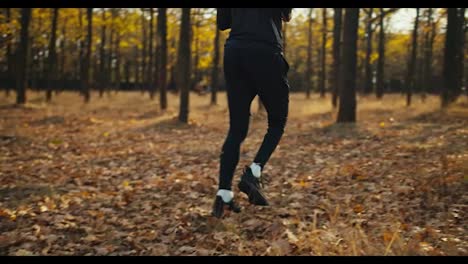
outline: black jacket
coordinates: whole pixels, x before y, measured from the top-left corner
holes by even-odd
[[[228,39],[226,42],[227,46],[231,42],[241,43],[244,42],[260,42],[282,50],[283,49],[282,40],[282,20],[289,21],[291,17],[292,8],[217,8],[217,25],[220,30],[225,30],[231,28],[230,34]],[[275,32],[275,28],[278,35],[278,37]],[[271,22],[272,20],[274,24],[274,27]]]

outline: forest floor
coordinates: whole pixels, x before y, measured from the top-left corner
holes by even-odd
[[[415,97],[413,106],[407,108],[402,95],[388,95],[380,102],[371,97],[358,99],[358,122],[354,125],[334,125],[336,114],[328,99],[320,99],[316,94],[308,101],[302,93],[291,95],[290,116],[282,141],[265,169],[271,180],[265,191],[270,201],[271,207],[256,207],[248,204],[246,196],[234,188],[237,200],[243,207],[241,214],[230,214],[220,221],[210,216],[217,185],[220,150],[228,128],[228,116],[224,94],[219,94],[219,106],[209,106],[209,96],[191,95],[190,125],[177,123],[178,96],[170,94],[169,99],[170,109],[164,112],[159,111],[158,98],[151,102],[148,95],[137,92],[106,95],[101,99],[93,92],[90,104],[85,105],[76,93],[62,92],[48,105],[44,103],[44,93],[28,92],[28,105],[14,107],[14,93],[10,97],[0,96],[0,255],[468,255],[467,220],[468,192],[468,101],[466,97],[445,111],[440,110],[438,97],[429,96],[424,104],[419,97]],[[249,134],[242,148],[240,161],[234,181],[236,187],[242,167],[251,163],[267,127],[265,114],[258,114],[255,100]]]

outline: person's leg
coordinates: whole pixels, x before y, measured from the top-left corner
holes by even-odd
[[[268,114],[268,129],[263,141],[252,164],[244,170],[244,172],[238,185],[241,191],[248,195],[250,203],[262,206],[270,205],[262,191],[262,186],[261,171],[269,159],[279,142],[283,134],[288,114],[289,96],[289,85],[286,76],[289,67],[286,61],[281,54],[274,54],[265,50],[265,51],[257,51],[251,55],[256,60],[250,60],[243,62],[248,65],[248,70],[251,78],[255,80],[254,84]]]
[[[258,92],[268,114],[268,130],[254,160],[254,163],[259,165],[262,170],[276,148],[283,134],[288,115],[289,99],[289,86],[287,78],[287,74],[289,67],[284,57],[280,54],[275,54],[274,64],[266,65],[266,69],[257,72],[259,89]]]
[[[220,157],[220,172],[219,189],[227,190],[231,190],[233,176],[239,160],[241,144],[247,136],[250,118],[250,111],[251,103],[256,94],[254,90],[250,88],[250,84],[248,78],[242,68],[239,59],[240,55],[237,50],[225,49],[224,67],[227,90],[230,124],[228,134],[223,145]]]

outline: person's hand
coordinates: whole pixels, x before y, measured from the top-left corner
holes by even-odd
[[[291,15],[287,16],[282,16],[281,19],[285,22],[289,22],[291,19]]]
[[[291,20],[292,16],[292,8],[283,8],[283,9],[281,13],[281,19],[285,22],[289,22]]]

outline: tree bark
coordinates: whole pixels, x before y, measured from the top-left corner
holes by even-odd
[[[458,44],[459,42],[458,51],[458,59],[457,63],[458,67],[457,71],[458,75],[457,81],[458,92],[457,96],[461,93],[461,89],[464,85],[464,72],[465,53],[466,31],[466,25],[465,12],[466,8],[461,8],[459,9],[458,22],[458,31],[457,38],[459,39]]]
[[[341,53],[342,37],[341,39],[342,31],[342,8],[334,8],[334,18],[333,41],[333,67],[332,90],[332,106],[335,108],[337,104],[340,80]]]
[[[101,14],[103,23],[101,27],[101,41],[100,45],[99,66],[99,74],[98,78],[99,90],[99,96],[102,97],[104,92],[105,86],[105,78],[106,54],[105,54],[107,26],[106,28],[107,19],[106,16],[105,8],[101,8],[102,16]]]
[[[159,71],[160,105],[161,109],[163,110],[167,109],[167,89],[166,91],[167,85],[167,8],[158,8],[158,19],[159,49],[160,53],[158,57],[160,61],[159,64]]]
[[[142,40],[143,46],[141,56],[141,79],[142,87],[143,91],[146,90],[146,79],[147,81],[146,71],[147,47],[148,38],[147,33],[147,24],[145,15],[145,11],[146,10],[142,9],[142,34],[143,38]]]
[[[309,8],[308,19],[308,37],[307,54],[306,69],[304,79],[305,79],[306,91],[306,98],[308,99],[310,98],[311,90],[313,89],[312,76],[313,76],[312,71],[313,66],[312,63],[313,38],[312,33],[313,21],[312,16],[313,8]]]
[[[154,27],[153,28],[154,22],[154,15],[153,8],[148,9],[150,13],[149,32],[149,37],[148,52],[149,58],[147,70],[147,79],[150,98],[152,101],[154,98],[155,91],[153,81],[153,48],[154,50],[153,43],[153,39],[154,35],[153,31]]]
[[[56,93],[58,93],[63,90],[65,89],[66,77],[65,63],[66,59],[66,52],[65,50],[67,46],[66,44],[67,42],[66,34],[67,22],[68,18],[64,18],[64,19],[61,31],[60,52],[61,53],[60,60],[60,87],[56,87]]]
[[[115,46],[114,50],[115,50],[116,63],[115,68],[115,88],[117,91],[120,90],[121,78],[121,60],[120,47],[121,37],[120,32],[116,32],[116,37]]]
[[[28,59],[27,50],[28,52],[29,30],[29,26],[32,12],[31,8],[21,8],[21,24],[20,41],[18,49],[17,54],[16,72],[17,92],[16,104],[24,104],[26,101],[26,96],[27,76],[28,74],[26,70]]]
[[[190,84],[191,48],[191,31],[190,12],[191,8],[182,8],[182,16],[180,32],[178,53],[177,64],[178,68],[177,73],[178,74],[177,78],[178,86],[181,92],[180,95],[180,104],[179,121],[184,123],[188,123],[189,111],[189,89]]]
[[[385,13],[383,8],[380,8],[379,21],[379,31],[378,54],[377,77],[376,95],[377,99],[381,99],[383,97],[384,91],[384,77],[385,71],[384,73],[385,57],[385,34],[384,21]]]
[[[48,82],[46,96],[46,101],[49,102],[51,101],[52,91],[55,87],[53,87],[56,83],[57,77],[56,79],[57,73],[57,64],[56,43],[56,39],[57,23],[59,8],[53,8],[51,35],[48,50],[48,61],[47,72],[48,72],[47,76]]]
[[[373,48],[372,46],[373,40],[372,35],[373,37],[373,30],[371,20],[372,20],[373,12],[373,8],[369,8],[368,18],[366,32],[367,32],[366,36],[367,40],[366,49],[365,70],[365,78],[364,93],[366,94],[370,94],[373,90],[373,84],[372,80],[373,74],[372,70],[371,61],[370,63]]]
[[[321,98],[325,97],[326,83],[326,51],[327,31],[327,9],[323,7],[322,12],[322,34],[321,53],[320,82],[319,80],[320,86],[320,96]]]
[[[425,34],[424,62],[424,69],[423,78],[422,93],[421,97],[423,102],[425,101],[427,92],[432,90],[432,67],[433,47],[436,34],[436,30],[435,25],[433,18],[433,8],[427,8],[427,24],[426,26],[430,29]]]
[[[406,81],[407,97],[407,106],[411,106],[412,92],[414,88],[415,80],[415,71],[418,43],[418,38],[419,16],[419,8],[416,8],[416,19],[415,17],[414,27],[412,35],[412,43],[411,54],[408,65],[407,77]]]
[[[215,30],[214,49],[213,60],[213,64],[211,76],[211,105],[216,105],[217,103],[217,95],[219,74],[220,52],[220,31],[216,25]]]
[[[91,58],[92,36],[92,24],[93,8],[87,8],[87,31],[86,50],[86,54],[84,62],[83,78],[82,78],[84,101],[85,103],[89,103],[90,99],[90,77],[89,79],[90,73]]]
[[[11,76],[15,73],[14,66],[15,65],[14,61],[14,57],[12,53],[12,41],[11,34],[12,33],[8,32],[8,39],[6,49],[7,47],[7,68],[8,66],[7,72],[7,76]],[[11,10],[10,8],[6,8],[6,22],[10,27],[11,19]],[[9,97],[10,93],[10,85],[7,85],[6,90],[6,96]]]
[[[347,48],[343,50],[343,56],[342,60],[340,89],[339,104],[339,108],[337,120],[338,123],[347,122],[356,122],[356,63],[357,41],[357,34],[359,19],[359,8],[346,8],[344,23],[343,46]]]
[[[459,80],[461,76],[460,72],[460,61],[463,48],[464,41],[460,40],[462,30],[459,28],[464,28],[461,24],[464,18],[460,18],[459,11],[455,8],[447,8],[447,26],[444,53],[444,62],[443,69],[444,83],[441,95],[441,103],[443,108],[447,107],[451,103],[455,101],[460,93],[460,88],[461,81]]]

